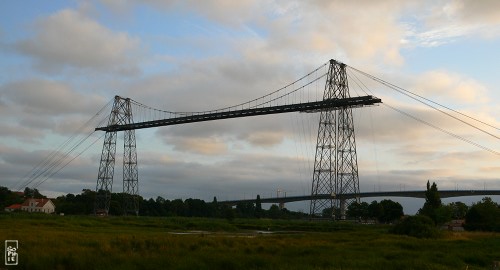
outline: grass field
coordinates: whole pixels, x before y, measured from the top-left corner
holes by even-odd
[[[0,240],[14,239],[19,241],[19,265],[15,269],[221,269],[492,269],[492,261],[500,261],[500,233],[461,232],[457,233],[445,232],[440,239],[419,239],[389,234],[387,226],[324,222],[237,219],[232,221],[217,219],[183,218],[111,217],[105,218],[78,216],[61,216],[14,214],[2,214],[0,218]]]

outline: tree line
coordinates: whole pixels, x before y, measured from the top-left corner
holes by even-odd
[[[147,199],[137,196],[139,203],[139,216],[170,216],[231,218],[263,218],[284,219],[307,218],[307,213],[291,211],[285,208],[282,209],[276,205],[272,205],[267,209],[263,209],[259,194],[254,202],[242,202],[233,207],[218,202],[215,196],[211,203],[203,200],[190,198],[185,200],[179,199],[169,200],[159,196],[155,199]],[[399,222],[399,226],[407,226],[403,233],[407,232],[411,226],[430,226],[434,228],[454,219],[465,220],[464,227],[468,230],[500,231],[500,205],[496,203],[489,197],[485,197],[480,201],[469,206],[461,202],[442,204],[436,184],[428,181],[425,195],[426,199],[423,206],[414,217],[408,217]],[[379,202],[374,201],[369,204],[365,202],[353,202],[346,208],[346,218],[360,221],[375,220],[381,223],[389,223],[398,222],[404,215],[402,206],[398,203],[391,200],[383,200]],[[53,199],[56,209],[56,213],[63,213],[67,215],[89,215],[94,214],[94,205],[96,192],[85,188],[80,194],[67,194]],[[24,193],[14,192],[5,187],[0,186],[0,206],[2,210],[7,206],[23,202],[27,198],[47,198],[36,189],[25,188]],[[122,215],[126,214],[122,208],[123,203],[130,195],[119,193],[112,193],[109,215]],[[323,212],[323,217],[328,218],[335,216],[340,217],[340,209],[327,208]],[[424,229],[410,229],[416,231],[421,231]]]
[[[500,205],[496,203],[489,197],[485,197],[480,201],[469,206],[461,202],[455,202],[447,204],[443,204],[440,198],[437,186],[435,182],[431,185],[428,180],[425,195],[425,203],[415,216],[405,218],[392,228],[392,232],[399,234],[403,234],[418,237],[435,237],[439,235],[438,227],[443,225],[452,220],[463,220],[463,226],[466,230],[491,231],[495,231],[500,232]]]
[[[301,218],[307,216],[303,213],[290,211],[285,208],[281,209],[276,205],[271,205],[269,209],[263,209],[258,195],[255,203],[247,202],[238,203],[234,208],[226,204],[219,203],[215,196],[210,203],[200,199],[189,198],[184,200],[180,199],[169,200],[159,196],[155,198],[145,199],[140,196],[136,198],[139,202],[139,216],[162,216],[166,217],[171,216],[194,217],[225,218],[229,219],[238,218],[269,218],[284,219]],[[95,192],[87,189],[77,195],[69,194],[55,198],[56,212],[68,215],[88,215],[93,214],[94,208]],[[120,193],[112,193],[109,214],[112,215],[122,215],[126,214],[122,207],[123,201],[130,198],[128,194]]]
[[[215,196],[211,202],[206,202],[203,200],[190,198],[185,200],[179,199],[169,200],[159,196],[155,199],[152,198],[146,199],[140,196],[136,198],[139,202],[139,216],[173,216],[196,217],[206,217],[225,218],[229,219],[236,218],[260,218],[283,219],[299,219],[308,217],[307,213],[292,211],[274,204],[267,209],[263,209],[259,194],[254,202],[240,202],[234,207],[224,204],[218,202]],[[384,200],[379,203],[375,201],[369,205],[365,203],[357,204],[352,204],[347,210],[348,218],[373,218],[383,222],[389,222],[395,219],[397,214],[402,215],[402,206],[398,203],[388,200]],[[53,199],[58,214],[63,213],[66,215],[90,215],[94,214],[94,207],[96,192],[85,188],[80,194],[66,194]],[[36,189],[25,188],[24,197],[12,192],[4,187],[0,187],[0,203],[2,209],[6,206],[16,203],[22,203],[25,198],[47,198]],[[130,199],[130,195],[122,193],[112,193],[109,212],[110,215],[122,215],[126,214],[122,207],[124,200]],[[331,210],[325,209],[324,216],[331,216]]]
[[[25,198],[45,198],[47,197],[43,195],[36,189],[25,188],[24,192],[16,192],[12,191],[6,187],[2,186],[0,186],[0,206],[2,210],[6,207],[15,204],[21,204],[24,202]]]

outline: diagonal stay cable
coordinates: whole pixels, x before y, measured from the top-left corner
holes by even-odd
[[[95,140],[88,146],[74,157],[68,161],[61,167],[55,171],[53,172],[44,179],[33,186],[33,188],[37,188],[47,180],[52,177],[67,166],[69,164],[84,153],[85,152],[97,142],[106,134],[104,133],[100,136]]]
[[[112,101],[110,101],[104,106],[91,118],[86,122],[72,135],[61,145],[57,149],[53,151],[43,159],[24,176],[21,179],[13,188],[18,191],[27,186],[37,178],[44,173],[57,162],[56,158],[58,154],[62,150],[66,148],[76,137],[80,136],[82,131],[86,129],[90,124],[93,121],[110,105]],[[99,121],[102,122],[103,120]],[[80,142],[81,145],[81,139]]]
[[[428,126],[446,134],[460,140],[470,144],[484,150],[497,155],[500,155],[500,152],[499,152],[468,139],[444,129],[437,126],[419,118],[411,114],[404,111],[391,106],[385,102],[382,104],[395,111]],[[354,75],[355,78],[354,83],[360,87],[366,94],[366,91],[362,88],[366,88],[369,92],[369,88],[358,78]]]
[[[89,134],[84,138],[82,139],[76,144],[67,152],[65,153],[56,160],[44,168],[43,170],[33,177],[25,184],[21,187],[18,191],[25,187],[29,186],[31,183],[39,178],[47,175],[51,173],[56,168],[74,151],[90,137],[95,131],[93,131],[93,132]]]
[[[427,101],[449,110],[463,116],[483,124],[498,130],[500,129],[492,125],[468,115],[465,114],[453,109],[439,103],[435,102],[431,100],[400,87],[381,79],[362,71],[356,69],[352,67],[349,67],[352,69],[371,79],[380,83],[406,96],[427,106],[444,114],[473,128],[493,137],[500,140],[500,137],[485,130],[477,126],[463,120],[445,111],[425,102]]]
[[[435,129],[455,138],[463,141],[477,147],[494,154],[496,155],[500,155],[500,152],[498,152],[490,148],[486,147],[471,140],[465,138],[456,134],[439,127],[419,118],[408,113],[398,109],[385,103],[383,103],[383,104],[391,109],[400,113],[406,116],[424,124]]]
[[[198,112],[176,112],[157,109],[141,103],[132,99],[131,98],[131,102],[138,106],[148,109],[176,115],[181,115],[200,114],[209,113],[215,111],[220,111],[229,110],[243,106],[248,105],[271,96],[288,88],[294,85],[308,77],[317,72],[322,68],[326,66],[330,62],[326,62],[312,71],[296,80],[272,92],[258,98],[252,99],[252,100],[235,105],[215,110],[202,111]],[[252,106],[254,107],[263,105],[284,97],[299,90],[325,76],[326,73],[317,78],[306,84],[295,89],[289,93],[286,93],[278,97],[268,101],[263,102]]]

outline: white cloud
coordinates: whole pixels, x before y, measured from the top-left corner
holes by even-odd
[[[37,20],[34,28],[36,33],[34,37],[16,43],[17,50],[34,58],[37,69],[47,72],[55,72],[67,67],[79,69],[85,69],[89,71],[95,69],[102,71],[109,71],[127,74],[137,73],[139,69],[136,57],[140,49],[140,43],[139,39],[131,37],[125,32],[114,32],[88,17],[80,11],[65,9],[47,17]]]
[[[220,139],[212,137],[207,138],[175,138],[167,139],[167,142],[174,145],[174,150],[182,152],[192,152],[197,154],[208,155],[218,155],[226,153],[228,148],[226,144]]]
[[[28,78],[22,81],[16,81],[0,85],[0,108],[3,117],[1,122],[2,128],[0,132],[5,138],[10,138],[24,142],[34,143],[43,144],[39,139],[46,137],[50,134],[59,134],[63,135],[74,134],[77,132],[90,132],[95,128],[91,125],[97,125],[97,122],[106,117],[109,112],[102,114],[92,118],[100,108],[105,105],[105,99],[97,95],[91,94],[82,94],[78,92],[65,82],[38,78]]]
[[[161,10],[165,12],[195,12],[205,17],[209,20],[238,27],[243,23],[259,15],[262,10],[259,8],[263,5],[263,1],[247,0],[234,1],[230,0],[212,0],[206,1],[186,0],[182,1],[178,0],[148,0],[144,1],[132,0],[121,1],[113,0],[101,0],[102,3],[109,7],[112,11],[124,13],[140,5],[147,5],[157,10]]]
[[[500,36],[500,2],[493,0],[478,1],[464,0],[448,0],[446,1],[436,1],[425,7],[421,7],[417,13],[418,23],[412,25],[407,33],[407,38],[414,41],[418,45],[429,47],[438,46],[455,41],[460,38],[468,37],[481,38],[491,38]]]
[[[431,99],[447,101],[447,103],[454,102],[461,104],[483,104],[488,102],[487,88],[478,81],[445,71],[441,70],[436,70],[432,71],[428,71],[420,76],[418,78],[414,88],[418,90],[422,95]]]
[[[0,87],[3,101],[12,103],[11,109],[16,108],[21,108],[25,112],[34,115],[49,115],[56,116],[62,114],[72,114],[85,112],[89,112],[89,105],[96,102],[103,103],[103,100],[96,96],[85,97],[72,89],[70,86],[63,82],[43,79],[33,78],[9,83]]]

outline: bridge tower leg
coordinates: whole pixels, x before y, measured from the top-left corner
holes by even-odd
[[[96,215],[108,215],[110,207],[114,171],[116,147],[117,131],[107,131],[105,135],[104,145],[102,150],[96,188],[96,197],[94,211]],[[138,175],[135,130],[126,130],[124,134],[123,180],[123,210],[125,214],[130,213],[138,214]],[[110,116],[108,120],[108,126],[128,124],[133,123],[133,120],[130,99],[124,99],[116,95]]]
[[[331,217],[335,219],[345,219],[345,211],[350,204],[355,201],[359,202],[359,196],[353,199],[345,198],[343,194],[359,194],[359,182],[354,128],[352,112],[352,108],[347,106],[329,110],[321,111],[320,116],[316,149],[311,194],[310,212],[311,218],[318,217]],[[334,60],[330,60],[330,64],[326,82],[323,100],[350,97],[345,64],[338,62]],[[331,194],[331,198],[327,199],[314,199],[315,195]]]
[[[135,130],[124,130],[124,145],[123,168],[123,210],[125,215],[130,213],[137,216],[139,209],[138,170],[137,160],[136,143]],[[127,124],[133,123],[132,111],[130,104],[130,99],[127,99],[126,105],[127,107],[125,112],[127,116],[126,117]]]

